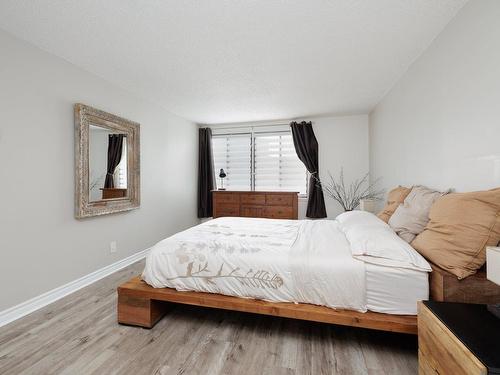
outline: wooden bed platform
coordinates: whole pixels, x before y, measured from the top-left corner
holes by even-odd
[[[119,323],[151,328],[165,313],[169,303],[177,303],[268,315],[312,321],[334,324],[367,328],[378,330],[417,334],[417,317],[409,315],[397,315],[369,312],[364,313],[348,310],[336,310],[326,307],[307,304],[280,303],[226,296],[218,294],[195,292],[179,292],[174,289],[168,288],[155,289],[139,279],[139,276],[118,287],[118,319]],[[429,276],[430,299],[438,301],[472,303],[497,303],[500,299],[500,287],[486,279],[486,273],[483,269],[463,280],[458,280],[455,276],[431,263],[432,271]]]
[[[180,292],[170,288],[154,288],[142,281],[136,277],[118,287],[118,323],[151,328],[162,318],[168,308],[168,303],[175,303],[238,311],[326,323],[366,328],[378,330],[413,334],[417,334],[417,317],[409,315],[395,315],[371,312],[362,313],[348,310],[337,310],[326,307],[307,304],[281,303],[241,298],[201,292]]]

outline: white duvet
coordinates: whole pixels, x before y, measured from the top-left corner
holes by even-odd
[[[336,220],[282,220],[247,218],[218,218],[176,234],[156,244],[148,255],[142,279],[154,287],[168,287],[183,291],[200,291],[272,301],[309,303],[336,308],[345,308],[363,312],[367,311],[367,290],[366,263],[377,269],[395,268],[412,274],[430,272],[430,266],[413,248],[397,236],[388,225],[372,214],[360,210],[339,215]],[[414,308],[397,309],[401,313],[414,313]]]

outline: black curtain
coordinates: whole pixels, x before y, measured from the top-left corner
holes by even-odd
[[[120,162],[122,154],[123,142],[124,134],[110,134],[108,140],[107,170],[105,181],[104,188],[114,188],[114,172],[116,168]]]
[[[202,218],[211,217],[213,212],[212,197],[212,191],[214,188],[214,173],[212,149],[211,139],[212,135],[210,128],[199,128],[199,151],[198,174],[198,218]]]
[[[318,143],[313,130],[311,122],[302,121],[301,123],[293,122],[290,125],[292,132],[293,140],[296,152],[299,158],[304,164],[306,168],[311,175],[309,181],[308,200],[306,216],[310,218],[323,218],[327,217],[323,193],[320,183],[319,178],[318,147]]]

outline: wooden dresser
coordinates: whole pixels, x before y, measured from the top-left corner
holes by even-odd
[[[298,219],[298,192],[278,192],[244,191],[224,191],[218,190],[212,192],[213,206],[213,218],[225,216],[253,217],[260,218],[291,219]]]
[[[127,189],[125,188],[101,188],[102,194],[102,199],[108,199],[123,198],[127,196]]]

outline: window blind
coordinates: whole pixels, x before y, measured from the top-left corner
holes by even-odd
[[[276,191],[296,191],[306,195],[307,177],[306,169],[304,165],[297,157],[293,143],[292,135],[289,132],[272,134],[266,133],[255,135],[254,140],[255,144],[254,149],[254,160],[255,190]]]
[[[222,184],[219,177],[219,172],[222,167],[228,176],[224,180],[224,187],[229,190],[251,190],[251,171],[252,167],[251,160],[251,143],[252,139],[251,134],[239,134],[235,135],[217,135],[212,137],[212,141],[215,173],[217,189]]]
[[[222,167],[228,176],[224,180],[224,187],[230,190],[283,191],[296,191],[306,195],[307,189],[307,172],[304,165],[298,158],[294,148],[292,136],[289,131],[279,132],[269,132],[237,134],[219,134],[212,137],[213,154],[217,188],[221,187],[221,182],[218,176]]]

